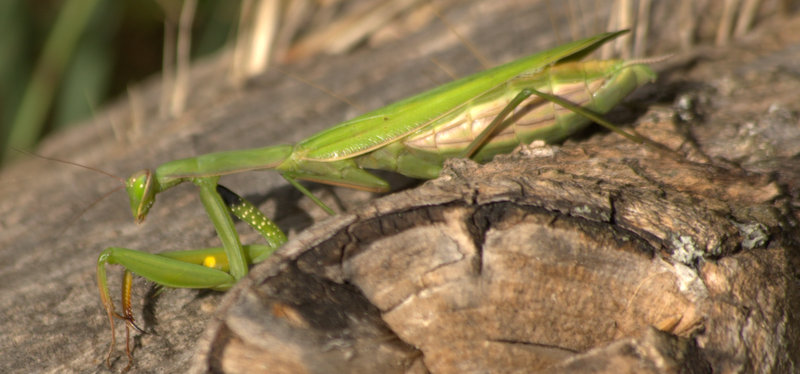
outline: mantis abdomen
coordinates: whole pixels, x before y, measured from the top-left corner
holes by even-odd
[[[557,96],[576,105],[598,113],[606,113],[636,88],[655,79],[655,75],[648,66],[619,60],[569,62],[547,67],[538,71],[522,73],[437,119],[433,124],[394,143],[366,154],[354,158],[355,163],[364,168],[389,170],[412,177],[428,179],[437,177],[445,159],[458,156],[484,131],[523,89],[530,88]],[[591,121],[582,115],[536,95],[532,95],[520,103],[472,158],[478,161],[487,161],[497,154],[508,152],[520,144],[528,144],[536,140],[542,140],[548,143],[559,142],[588,125]]]

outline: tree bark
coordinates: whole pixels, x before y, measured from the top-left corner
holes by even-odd
[[[481,166],[467,160],[452,160],[441,177],[416,189],[400,192],[306,230],[229,292],[207,334],[195,372],[335,372],[528,372],[532,371],[694,373],[745,371],[789,371],[796,365],[797,323],[788,317],[800,302],[795,285],[796,235],[785,228],[793,220],[773,204],[783,200],[778,183],[767,175],[691,161],[661,150],[653,151],[612,134],[561,147],[529,147]],[[669,116],[639,127],[657,127],[660,141],[680,139]]]

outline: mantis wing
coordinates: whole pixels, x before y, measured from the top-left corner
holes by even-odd
[[[457,109],[474,98],[524,72],[531,72],[563,60],[581,57],[610,40],[628,31],[622,31],[603,33],[581,40],[569,43],[460,79],[360,116],[319,133],[297,144],[295,148],[295,153],[299,159],[313,161],[334,161],[364,154],[410,134]]]

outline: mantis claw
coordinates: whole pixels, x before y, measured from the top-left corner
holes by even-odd
[[[132,327],[139,332],[143,334],[147,334],[147,332],[141,328],[134,322],[133,318],[129,318],[131,319],[126,319],[126,324],[131,327]]]

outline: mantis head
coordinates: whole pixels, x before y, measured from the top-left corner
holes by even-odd
[[[137,223],[143,222],[150,208],[153,204],[155,200],[156,189],[154,185],[153,176],[151,170],[146,169],[137,172],[130,176],[126,182],[126,190],[129,196],[130,204],[132,213]]]

